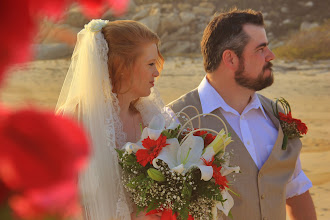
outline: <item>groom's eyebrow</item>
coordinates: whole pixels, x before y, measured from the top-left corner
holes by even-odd
[[[269,45],[269,42],[265,42],[260,44],[255,48],[257,49],[261,47],[265,47]]]

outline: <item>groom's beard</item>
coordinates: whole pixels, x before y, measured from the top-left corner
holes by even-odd
[[[254,91],[259,91],[273,84],[274,79],[272,69],[273,64],[271,62],[267,62],[260,73],[258,74],[257,78],[249,78],[246,73],[245,70],[244,62],[244,58],[241,58],[239,63],[239,67],[238,69],[235,73],[235,81],[240,85],[246,88],[250,89]],[[270,75],[266,77],[264,77],[265,72],[266,70],[270,70]]]

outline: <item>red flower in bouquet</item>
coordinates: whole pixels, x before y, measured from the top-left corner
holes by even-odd
[[[208,146],[215,138],[217,136],[215,136],[211,134],[206,131],[204,131],[200,130],[200,131],[193,132],[195,133],[192,135],[197,136],[201,136],[201,137],[205,136],[204,139],[204,148]]]
[[[89,154],[88,142],[82,129],[68,119],[48,113],[44,113],[31,110],[24,110],[10,114],[9,117],[0,119],[1,123],[0,128],[0,140],[1,144],[0,149],[1,153],[0,158],[0,175],[5,183],[13,189],[18,190],[33,187],[42,187],[56,181],[74,177],[86,162]]]
[[[166,142],[166,136],[160,135],[158,139],[157,140],[153,140],[148,137],[142,141],[142,144],[145,149],[139,149],[136,153],[137,162],[139,162],[142,166],[146,166],[148,162],[149,163],[151,164],[154,158],[155,159],[156,158],[162,149],[164,147],[168,145]]]
[[[226,177],[224,176],[222,176],[221,171],[220,173],[222,167],[215,164],[214,163],[215,158],[213,157],[211,161],[206,161],[203,157],[202,159],[205,165],[208,166],[212,166],[213,170],[213,176],[212,176],[215,180],[215,182],[221,189],[228,188],[228,181]]]
[[[222,167],[221,166],[217,167],[216,165],[211,166],[213,167],[213,178],[215,179],[215,183],[222,189],[226,188],[224,187],[228,188],[228,181],[226,177],[222,175],[220,171]]]
[[[162,213],[161,220],[177,220],[178,215],[177,213],[173,214],[173,211],[171,209],[167,209],[163,211],[161,211],[157,209],[156,209],[154,210],[153,210],[147,213],[146,216],[159,213]],[[194,218],[190,215],[188,215],[188,219],[186,220],[194,220]]]
[[[11,191],[14,195],[9,199],[11,207],[22,217],[33,218],[38,214],[55,212],[62,214],[77,202],[77,175],[86,163],[89,153],[88,142],[82,129],[68,119],[48,113],[39,112],[32,110],[25,110],[12,113],[0,111],[0,178]]]

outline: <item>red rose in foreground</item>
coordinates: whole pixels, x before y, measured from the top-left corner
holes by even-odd
[[[88,142],[83,130],[71,120],[45,112],[39,112],[31,109],[10,113],[0,109],[0,178],[12,192],[14,195],[9,199],[11,207],[21,216],[32,218],[43,213],[59,213],[63,214],[77,204],[77,176],[79,171],[83,168],[87,161],[89,153]]]
[[[166,136],[160,135],[158,139],[157,140],[153,140],[148,137],[142,141],[142,144],[145,149],[139,149],[136,153],[137,162],[139,162],[142,166],[146,166],[148,162],[149,163],[152,163],[153,159],[156,158],[162,149],[164,147],[168,145],[167,143],[166,145]]]
[[[0,178],[0,207],[1,207],[3,203],[7,200],[7,198],[9,195],[10,191],[7,187],[1,180]]]
[[[70,120],[50,113],[40,112],[32,110],[24,110],[7,115],[9,117],[0,118],[0,176],[7,185],[12,189],[19,190],[34,187],[42,187],[54,182],[68,178],[73,178],[86,162],[89,154],[88,142],[82,129]]]
[[[45,188],[36,189],[27,191],[23,193],[12,196],[9,200],[10,206],[17,216],[27,219],[35,220],[38,219],[43,219],[46,217],[50,217],[57,219],[64,219],[70,217],[77,216],[80,212],[78,193],[77,181],[71,181],[73,180],[61,183],[57,183],[56,185]]]

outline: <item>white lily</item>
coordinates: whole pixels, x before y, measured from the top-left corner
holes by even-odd
[[[220,202],[218,202],[214,205],[227,216],[228,216],[229,212],[233,206],[234,205],[234,201],[232,197],[229,193],[227,189],[225,189],[221,191],[222,197],[224,199],[226,199],[226,201],[222,203]]]
[[[204,146],[204,142],[202,138],[197,136],[190,135],[180,146],[178,140],[174,138],[166,141],[169,145],[162,149],[157,158],[154,159],[153,164],[156,168],[160,168],[157,165],[157,161],[160,160],[164,161],[169,167],[173,171],[179,173],[184,174],[192,168],[197,166],[201,172],[201,179],[207,181],[211,179],[213,174],[213,170],[212,166],[206,166],[201,158],[202,156]]]
[[[131,154],[132,152],[136,153],[139,149],[145,149],[142,144],[142,140],[143,140],[149,137],[149,138],[153,140],[157,140],[165,128],[165,119],[163,115],[159,114],[154,116],[149,124],[149,126],[144,128],[142,132],[141,139],[136,143],[127,142],[123,147],[123,149],[125,149],[128,154]],[[174,120],[173,120],[169,126],[168,129],[173,129],[177,128],[179,124]]]
[[[213,210],[216,209],[220,209],[218,210],[222,211],[227,217],[229,212],[230,211],[234,204],[234,201],[232,197],[229,193],[227,189],[226,188],[221,191],[221,192],[223,199],[226,199],[226,201],[222,203],[221,202],[217,202],[213,208]],[[239,173],[240,169],[240,166],[230,167],[229,164],[230,157],[228,153],[223,154],[223,158],[225,161],[226,162],[222,164],[222,167],[220,171],[222,176],[225,176],[233,172],[238,173]]]

